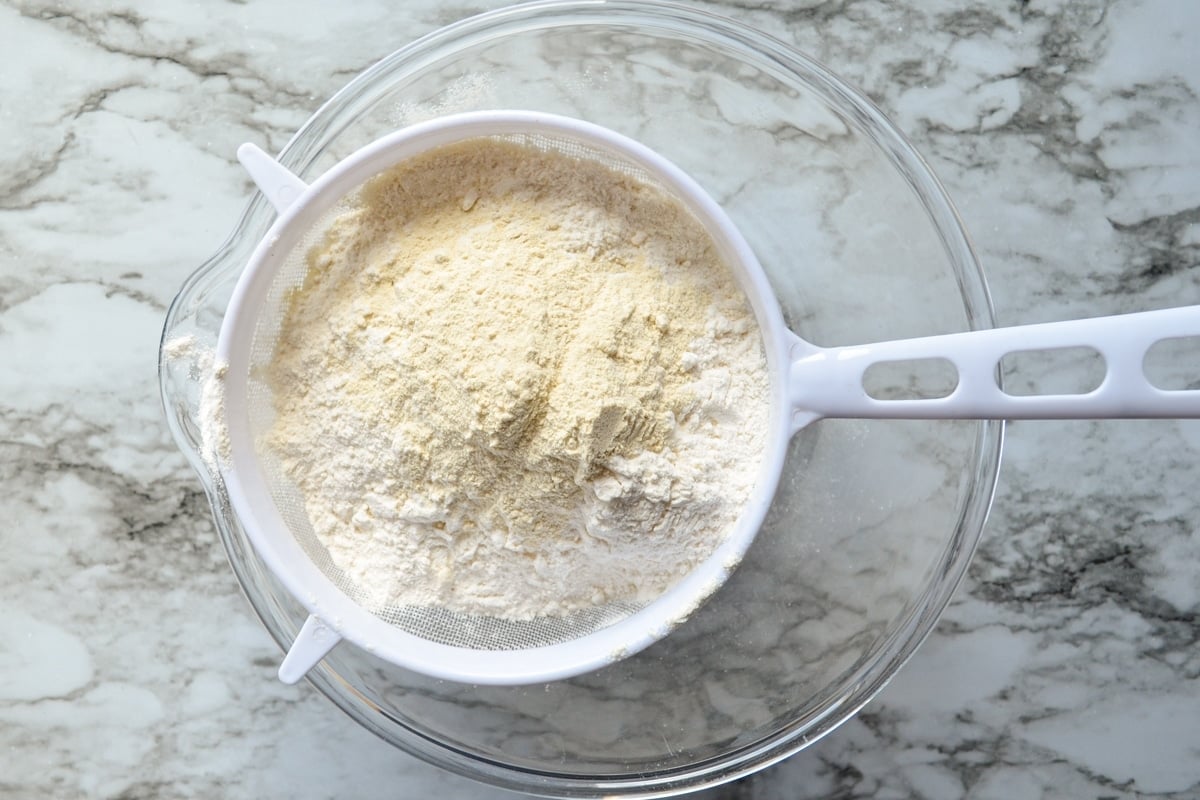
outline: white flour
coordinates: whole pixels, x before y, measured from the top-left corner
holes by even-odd
[[[200,391],[197,412],[201,439],[199,453],[210,473],[215,475],[220,471],[221,465],[228,462],[230,449],[228,430],[225,423],[224,380],[229,366],[217,359],[214,351],[201,345],[191,333],[166,341],[163,346],[163,357],[169,360],[190,359],[194,364],[200,384]]]
[[[430,153],[370,182],[309,255],[306,282],[290,296],[273,361],[265,368],[278,416],[265,439],[303,495],[314,532],[373,607],[419,605],[521,621],[611,602],[652,601],[723,542],[751,492],[761,462],[768,411],[768,380],[760,336],[747,303],[700,225],[677,203],[638,181],[599,165],[494,140],[478,140]]]

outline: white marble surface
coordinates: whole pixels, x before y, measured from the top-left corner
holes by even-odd
[[[240,595],[211,525],[199,485],[163,429],[154,372],[162,316],[182,281],[227,235],[249,190],[231,156],[245,138],[279,148],[317,105],[363,67],[423,32],[494,4],[360,3],[10,2],[0,5],[0,477],[0,796],[86,798],[431,796],[512,797],[417,762],[358,728],[309,688],[281,686],[272,675],[278,654]],[[1200,466],[1200,422],[1017,423],[1010,427],[996,508],[969,576],[936,632],[895,681],[856,718],[810,749],[757,776],[706,795],[720,798],[1193,797],[1200,795]],[[1000,323],[1030,322],[1200,302],[1200,58],[1200,6],[1188,0],[1133,2],[782,2],[715,5],[796,44],[865,89],[917,143],[956,199],[988,270]],[[1034,366],[1013,379],[1079,379],[1082,367]],[[1192,350],[1181,374],[1200,385],[1200,352]]]

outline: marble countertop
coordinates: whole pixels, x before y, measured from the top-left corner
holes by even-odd
[[[231,155],[248,138],[278,150],[317,105],[364,67],[413,38],[493,3],[285,3],[11,0],[0,9],[0,446],[0,552],[0,794],[6,798],[347,797],[515,797],[420,763],[360,729],[308,686],[283,687],[273,676],[278,653],[240,594],[213,528],[200,486],[166,433],[155,380],[156,349],[167,305],[185,278],[229,232],[250,191]],[[1200,421],[1012,423],[993,515],[970,573],[934,634],[884,692],[841,729],[787,761],[740,783],[707,791],[706,798],[1197,797],[1200,780]],[[838,2],[768,0],[709,5],[794,43],[864,89],[913,139],[956,200],[988,272],[999,323],[1012,324],[1200,303],[1200,6],[1188,0],[1070,0]],[[1081,377],[1083,367],[1043,367],[1041,377]],[[1200,386],[1200,349],[1191,349],[1188,377]]]

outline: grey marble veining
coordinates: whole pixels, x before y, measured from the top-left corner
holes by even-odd
[[[181,282],[228,233],[250,190],[230,155],[243,139],[278,149],[320,102],[365,66],[419,34],[483,8],[485,4],[299,5],[278,2],[200,5],[168,3],[9,2],[0,9],[0,259],[0,501],[0,795],[7,797],[165,798],[199,796],[511,796],[435,769],[391,749],[349,721],[310,688],[281,686],[272,676],[279,656],[237,591],[198,484],[163,428],[153,371],[163,316]],[[1200,422],[1133,421],[1011,424],[995,509],[970,574],[934,635],[880,696],[837,732],[780,765],[705,798],[894,797],[1193,797],[1200,793],[1200,510],[1196,501]],[[794,43],[867,91],[914,141],[954,197],[985,263],[1000,323],[1031,322],[1200,302],[1200,61],[1195,54],[1200,7],[1190,2],[783,2],[707,4]],[[1185,385],[1200,386],[1200,353],[1193,350],[1169,367]],[[1061,377],[1061,366],[1031,364],[1008,380],[1035,384]]]

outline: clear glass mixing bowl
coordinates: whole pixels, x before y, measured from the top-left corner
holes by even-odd
[[[964,573],[983,526],[997,476],[1002,434],[1000,423],[827,420],[796,436],[768,522],[735,575],[689,622],[638,656],[576,679],[527,687],[479,687],[438,681],[391,666],[348,644],[339,645],[308,679],[360,724],[411,754],[498,786],[556,796],[666,795],[746,775],[803,748],[845,721],[884,685],[932,628]],[[410,122],[453,112],[493,108],[535,109],[583,118],[638,139],[688,171],[724,206],[760,257],[792,328],[811,342],[836,345],[992,326],[984,277],[953,208],[928,168],[899,132],[863,97],[813,61],[753,29],[702,12],[664,3],[542,2],[493,12],[455,24],[402,48],[353,80],[314,115],[282,152],[281,162],[309,181],[361,145]],[[199,359],[161,359],[160,377],[169,425],[203,481],[236,576],[274,639],[289,644],[306,614],[261,564],[224,500],[222,485],[198,456]],[[236,276],[275,215],[257,196],[219,251],[187,280],[168,313],[163,342],[186,335],[212,348]]]

